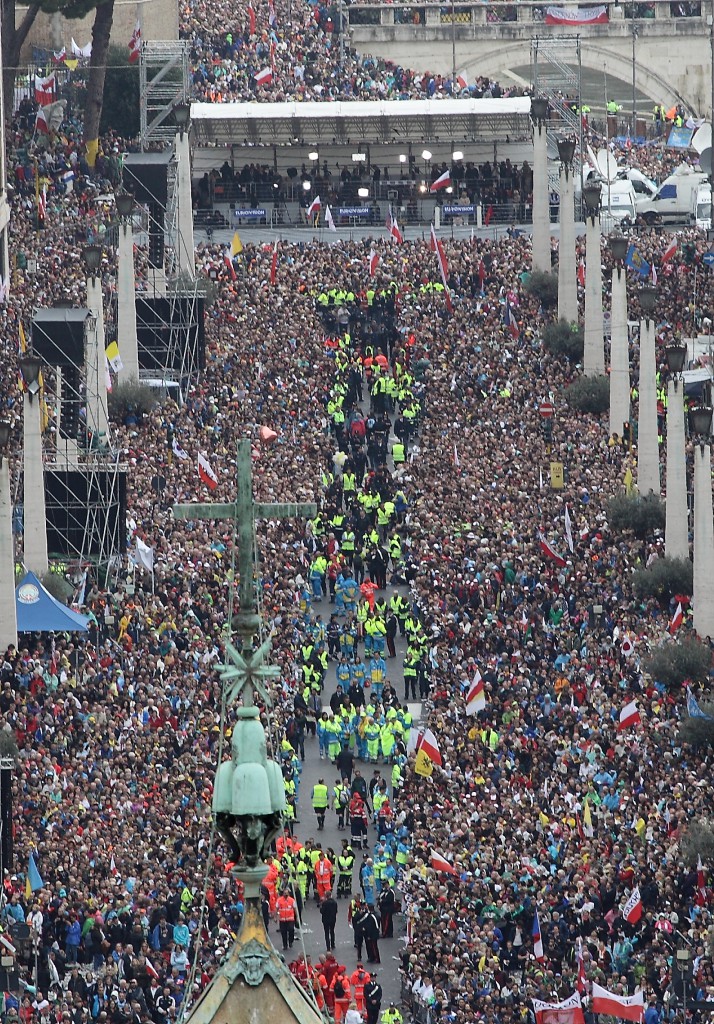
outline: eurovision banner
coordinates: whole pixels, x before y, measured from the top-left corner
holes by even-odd
[[[565,8],[559,7],[547,6],[544,21],[546,25],[581,25],[604,24],[609,22],[608,8],[606,6]]]

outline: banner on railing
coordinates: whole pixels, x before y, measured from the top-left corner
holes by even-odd
[[[348,207],[339,207],[337,213],[342,217],[357,217],[368,216],[371,211],[371,207],[355,206],[350,206]]]
[[[265,208],[256,208],[254,209],[233,209],[233,215],[235,219],[259,219],[267,217],[267,212]]]
[[[475,214],[475,206],[472,204],[465,204],[463,205],[445,205],[442,207],[442,211],[445,216],[462,216]]]
[[[547,6],[544,20],[546,25],[587,25],[608,23],[609,19],[607,6],[565,8],[561,7]]]

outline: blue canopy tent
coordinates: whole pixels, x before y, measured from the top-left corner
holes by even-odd
[[[27,573],[16,588],[17,632],[88,632],[89,618],[73,611],[56,600],[42,585],[38,578],[31,571]]]

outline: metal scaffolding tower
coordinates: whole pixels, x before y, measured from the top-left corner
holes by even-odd
[[[172,121],[167,119],[177,104],[188,102],[190,77],[189,72],[189,40],[154,40],[145,42],[141,48],[140,65],[140,140],[142,149],[146,149],[151,143],[159,141],[166,143],[173,141],[176,129]]]
[[[549,144],[549,154],[557,155],[557,138],[565,136],[573,136],[578,140],[579,154],[583,153],[583,125],[580,111],[582,105],[581,72],[581,41],[579,35],[565,36],[555,37],[534,37],[531,42],[532,79],[534,84],[534,95],[545,96],[549,102],[549,114],[547,125]],[[558,191],[559,187],[558,174],[552,175],[551,187]],[[573,103],[577,107],[577,113],[570,108]]]

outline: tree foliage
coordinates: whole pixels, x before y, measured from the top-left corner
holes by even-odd
[[[98,149],[98,142],[106,75],[106,68],[114,8],[114,0],[98,0],[92,30],[92,51],[90,59],[88,83],[84,114],[84,139],[87,151],[87,159],[90,166],[94,166]]]
[[[64,604],[72,592],[72,586],[65,578],[57,573],[49,571],[41,578],[42,586],[57,600]]]
[[[694,748],[714,747],[714,704],[703,701],[698,703],[701,710],[710,717],[709,719],[689,716],[682,719],[679,730],[680,739]]]
[[[126,47],[110,46],[107,56],[103,101],[99,133],[104,134],[111,129],[126,138],[135,138],[139,133],[140,128],[139,107],[139,64],[128,65]]]
[[[711,662],[711,653],[708,647],[694,637],[688,637],[681,642],[666,644],[655,649],[644,660],[643,665],[645,670],[655,681],[663,683],[668,689],[676,689],[686,681],[695,682],[707,679]]]
[[[552,355],[565,357],[572,362],[578,362],[582,360],[584,349],[584,334],[582,329],[575,324],[569,324],[564,318],[547,325],[544,330],[542,338],[545,347]]]
[[[676,594],[682,594],[691,595],[693,591],[693,565],[689,559],[660,558],[655,560],[650,566],[637,571],[633,577],[633,585],[636,595],[642,599],[654,598],[662,604],[666,603]]]
[[[113,390],[107,395],[109,416],[112,420],[122,422],[128,414],[133,413],[140,418],[151,410],[156,404],[156,397],[150,387],[135,380],[130,380],[114,385]]]
[[[631,496],[622,494],[611,499],[608,508],[608,522],[611,528],[617,532],[631,531],[636,537],[643,539],[652,535],[657,529],[664,529],[666,516],[665,504],[659,496],[652,494],[642,497],[638,495]]]
[[[684,861],[692,867],[696,866],[699,857],[701,856],[702,862],[711,864],[714,859],[714,823],[708,819],[702,818],[690,820],[681,839],[681,851]]]
[[[571,408],[586,413],[603,414],[609,407],[609,379],[603,375],[598,376],[582,376],[573,381],[565,390],[566,401]]]
[[[550,272],[537,270],[531,272],[525,282],[525,289],[527,293],[536,297],[540,302],[544,309],[549,309],[553,308],[557,305],[558,297],[558,281],[556,275]]]

